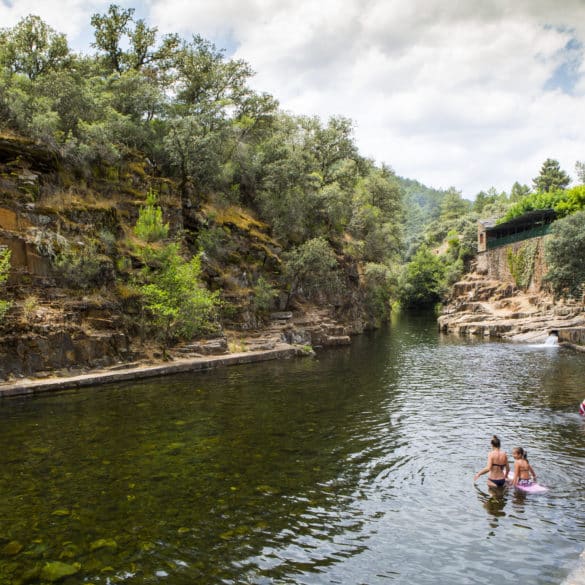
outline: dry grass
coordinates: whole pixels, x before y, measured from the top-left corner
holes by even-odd
[[[211,204],[205,204],[202,208],[206,215],[219,225],[230,224],[244,231],[250,232],[252,228],[264,230],[268,228],[268,225],[255,218],[250,214],[241,208],[237,206],[232,205],[224,207],[218,207]]]

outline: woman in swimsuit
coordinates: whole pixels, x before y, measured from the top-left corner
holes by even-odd
[[[514,466],[514,475],[512,485],[530,485],[532,476],[532,481],[536,482],[536,475],[530,464],[528,463],[527,452],[521,447],[515,447],[512,452],[515,461]]]
[[[507,476],[509,471],[509,466],[506,453],[500,449],[500,440],[495,434],[491,441],[492,450],[489,453],[486,467],[475,474],[474,479],[474,483],[482,475],[489,473],[487,483],[489,487],[502,487],[505,485]]]

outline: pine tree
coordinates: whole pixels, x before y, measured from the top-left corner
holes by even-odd
[[[534,187],[537,192],[547,192],[565,189],[569,184],[571,179],[566,172],[560,169],[560,165],[558,161],[550,158],[543,163],[539,176],[534,179],[533,180]]]

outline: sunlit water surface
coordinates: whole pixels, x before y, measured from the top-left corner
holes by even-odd
[[[0,402],[0,583],[37,582],[40,569],[53,560],[79,567],[79,573],[62,583],[128,584],[383,584],[560,584],[576,563],[585,543],[583,458],[585,454],[585,424],[576,412],[585,395],[585,356],[557,347],[478,342],[439,337],[431,319],[400,318],[388,330],[358,337],[350,348],[329,351],[312,358],[261,364]],[[491,435],[497,432],[509,453],[514,445],[524,445],[541,482],[551,488],[545,495],[524,495],[510,491],[490,494],[482,477],[475,487],[471,477],[485,465]]]

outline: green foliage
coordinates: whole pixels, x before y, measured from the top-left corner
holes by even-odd
[[[507,213],[497,223],[503,223],[530,211],[542,209],[552,209],[556,211],[558,217],[564,217],[585,208],[585,186],[581,185],[567,190],[559,190],[555,191],[531,193],[516,203],[510,206]]]
[[[290,297],[294,294],[301,294],[309,298],[322,294],[327,295],[341,290],[341,282],[338,262],[333,250],[325,238],[319,237],[307,241],[284,255],[283,274],[286,282],[290,288]]]
[[[405,266],[399,282],[399,301],[406,307],[410,308],[427,306],[435,304],[440,301],[445,291],[445,274],[444,267],[439,257],[423,245],[418,250],[411,261]]]
[[[497,223],[503,223],[520,216],[527,212],[542,209],[555,209],[566,197],[566,191],[549,191],[545,192],[538,192],[527,195],[517,203],[513,204],[508,211]]]
[[[165,350],[173,342],[180,339],[189,339],[197,335],[208,333],[216,328],[215,319],[218,303],[218,294],[209,292],[201,283],[201,265],[200,256],[196,256],[187,262],[180,256],[178,244],[174,243],[158,248],[150,246],[146,257],[149,263],[142,272],[139,288],[149,319],[149,328]]]
[[[519,245],[515,251],[511,246],[507,250],[507,260],[510,271],[517,287],[525,291],[528,288],[534,271],[537,248],[537,242],[531,241],[527,241]]]
[[[109,257],[99,254],[96,242],[90,240],[80,245],[74,246],[65,245],[52,259],[52,263],[55,270],[68,285],[77,288],[86,290],[107,284],[113,280],[113,263]]]
[[[440,215],[439,219],[443,222],[452,220],[457,218],[471,210],[471,202],[463,198],[460,192],[453,188],[451,189],[447,191],[440,205]]]
[[[154,191],[150,191],[147,196],[146,205],[140,208],[139,215],[134,230],[137,237],[147,242],[155,242],[168,238],[169,224],[163,222],[163,215],[161,207],[157,205],[157,196]]]
[[[553,236],[545,243],[545,255],[548,268],[548,272],[545,277],[545,281],[549,283],[556,295],[563,297],[571,297],[581,298],[585,291],[585,211],[581,211],[557,221],[553,226],[552,231]]]
[[[525,197],[530,194],[530,188],[526,185],[520,184],[519,182],[515,182],[512,187],[509,199],[511,203],[516,203]]]
[[[7,248],[0,248],[0,287],[2,287],[6,282],[8,278],[11,265],[10,262],[11,255],[11,251]],[[0,300],[0,323],[2,322],[7,312],[11,305],[10,301],[4,300]]]
[[[391,304],[391,300],[395,297],[397,288],[397,280],[396,276],[390,268],[384,264],[374,263],[367,263],[364,270],[364,281],[366,308],[370,316],[377,324],[387,320],[390,316]]]
[[[564,192],[564,197],[556,204],[555,209],[559,217],[564,217],[585,209],[585,185],[579,185]]]
[[[274,300],[278,295],[278,291],[262,276],[258,278],[258,279],[252,290],[253,296],[252,301],[252,305],[256,313],[261,314],[266,314],[273,308]]]
[[[537,192],[542,193],[561,190],[567,187],[571,180],[567,173],[561,169],[558,161],[548,158],[543,164],[539,174],[533,181],[534,187]]]
[[[13,29],[0,29],[0,66],[5,68],[14,73],[25,75],[29,79],[33,80],[45,73],[63,68],[70,63],[70,55],[65,36],[57,32],[45,23],[38,16],[30,15],[21,20]]]
[[[82,175],[103,177],[103,169],[118,168],[120,161],[139,152],[161,176],[177,180],[185,209],[195,208],[203,201],[211,199],[249,206],[267,223],[284,250],[283,283],[291,293],[315,298],[337,293],[343,281],[336,254],[346,254],[348,263],[364,262],[366,294],[372,315],[386,315],[388,289],[395,286],[396,265],[403,259],[411,257],[423,241],[431,248],[439,247],[450,230],[457,230],[442,264],[449,279],[454,278],[470,254],[470,204],[457,190],[439,191],[396,176],[390,167],[376,165],[358,154],[352,121],[339,115],[323,121],[316,117],[294,116],[281,111],[272,96],[254,91],[249,84],[253,73],[247,62],[229,58],[212,43],[199,36],[184,41],[176,35],[158,36],[158,31],[136,17],[133,9],[111,4],[105,13],[92,15],[95,55],[72,54],[64,38],[34,16],[0,33],[0,124],[56,149]],[[110,275],[97,247],[111,255],[117,250],[111,234],[102,234],[93,250],[86,246],[73,249],[42,236],[40,244],[51,247],[56,266],[68,280],[89,286]],[[150,279],[163,272],[158,257],[169,234],[160,209],[151,193],[139,215],[134,234],[146,243],[139,253]],[[207,257],[215,261],[227,258],[235,245],[227,227],[206,229],[202,225],[196,236]],[[260,312],[270,304],[272,292],[265,281],[258,280],[254,294]],[[481,209],[503,204],[501,195],[489,193]],[[183,336],[178,324],[165,328]],[[125,273],[132,268],[115,260]],[[156,284],[143,279],[142,286]]]

